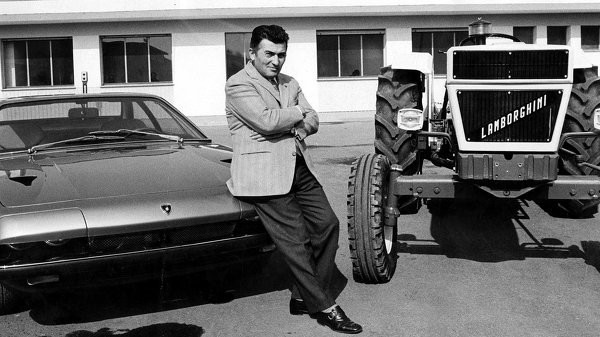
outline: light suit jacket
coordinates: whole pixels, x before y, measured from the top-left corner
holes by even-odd
[[[232,137],[233,153],[231,168],[231,178],[226,182],[233,196],[263,196],[287,194],[290,190],[294,175],[297,150],[301,152],[310,171],[316,176],[309,152],[304,141],[305,137],[317,132],[319,123],[317,114],[306,100],[297,81],[291,77],[283,74],[278,74],[278,92],[271,83],[260,74],[250,61],[242,70],[230,77],[226,84],[226,116]],[[290,130],[295,127],[299,135],[296,139]],[[305,118],[297,105],[302,107],[306,113]],[[268,139],[255,139],[259,134]]]

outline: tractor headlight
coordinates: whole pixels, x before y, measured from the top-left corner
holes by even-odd
[[[594,110],[594,127],[596,130],[600,130],[600,108]]]
[[[397,123],[399,128],[405,130],[410,131],[414,131],[422,129],[423,125],[424,117],[423,111],[416,109],[399,109],[398,114]]]

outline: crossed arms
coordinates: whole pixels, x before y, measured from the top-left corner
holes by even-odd
[[[262,141],[274,139],[292,134],[301,140],[317,132],[319,124],[317,112],[310,106],[296,80],[292,79],[288,85],[290,106],[282,108],[270,108],[266,101],[261,95],[260,90],[266,95],[271,95],[261,87],[258,90],[254,83],[246,82],[231,84],[226,87],[227,103],[227,109],[241,121],[256,133],[251,135],[253,140]]]

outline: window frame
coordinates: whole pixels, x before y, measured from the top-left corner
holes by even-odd
[[[411,51],[415,52],[414,43],[413,38],[415,33],[431,33],[431,42],[430,55],[432,55],[432,59],[434,72],[434,76],[437,78],[445,78],[449,69],[445,69],[445,72],[442,73],[435,71],[435,58],[439,51],[435,51],[435,33],[453,33],[453,46],[458,46],[463,39],[458,39],[457,33],[466,33],[464,38],[468,37],[468,28],[460,27],[456,27],[452,28],[413,28],[411,31]],[[445,68],[447,68],[446,63],[444,63]],[[444,53],[448,52],[446,50]]]
[[[224,36],[225,50],[225,68],[226,66],[225,72],[226,80],[238,71],[233,71],[232,73],[228,73],[228,69],[229,63],[227,51],[228,50],[227,39],[227,35],[242,35],[244,44],[246,37],[248,38],[248,46],[242,46],[243,50],[242,59],[243,57],[243,62],[242,69],[250,59],[249,53],[250,43],[251,36],[252,32],[247,32],[235,31],[233,32],[225,32]]]
[[[555,43],[550,43],[550,36],[551,30],[555,30],[557,33],[560,29],[560,33],[563,34],[564,32],[564,36],[559,37],[564,39],[564,44],[560,43],[558,44],[561,45],[568,45],[569,43],[569,26],[547,26],[546,28],[546,32],[547,44],[553,44]]]
[[[384,66],[385,62],[386,37],[386,33],[385,29],[361,29],[359,30],[317,30],[316,35],[316,39],[319,36],[337,36],[337,57],[336,61],[337,65],[337,76],[320,76],[317,69],[317,80],[344,79],[350,79],[373,78],[379,76],[376,74],[364,75],[365,61],[363,35],[380,35],[382,39],[382,47],[381,51],[382,55],[382,63],[380,67]],[[342,69],[341,55],[342,51],[340,47],[340,35],[360,35],[360,75],[355,76],[349,75],[341,75]],[[317,57],[317,63],[320,61]],[[317,45],[316,40],[314,45]],[[317,50],[317,56],[319,51]],[[318,63],[317,68],[318,70]]]
[[[513,26],[512,36],[516,37],[523,42],[527,44],[536,44],[537,36],[536,38],[537,32],[537,27],[535,26]],[[519,37],[517,35],[515,31],[515,29],[521,29],[526,30],[526,29],[531,31],[531,42],[524,41]]]
[[[168,33],[163,34],[132,34],[110,35],[100,35],[99,38],[100,64],[101,72],[100,76],[101,80],[101,86],[115,86],[130,85],[134,86],[145,85],[156,85],[173,84],[173,43],[172,34]],[[123,60],[124,82],[105,82],[105,76],[104,51],[103,44],[105,39],[123,39]],[[152,81],[152,55],[150,51],[151,45],[149,39],[153,37],[168,37],[170,40],[170,49],[168,54],[171,58],[170,73],[170,80],[164,80]],[[140,81],[130,82],[128,80],[127,39],[144,39],[146,43],[147,77],[148,80],[144,82]]]
[[[581,25],[581,46],[582,50],[587,51],[599,51],[600,49],[600,25]],[[594,42],[594,46],[590,47],[586,44],[584,44],[583,27],[592,28],[595,30],[595,38],[593,38]]]
[[[73,51],[73,38],[70,36],[64,36],[62,37],[49,37],[27,38],[12,38],[0,39],[0,62],[2,62],[2,89],[11,90],[19,90],[37,88],[46,88],[73,87],[75,84]],[[27,85],[17,85],[9,86],[7,85],[5,56],[7,56],[5,50],[6,43],[10,43],[11,42],[25,42],[26,78]],[[29,49],[29,41],[47,41],[49,54],[48,58],[49,66],[50,84],[36,85],[31,85],[31,79]],[[71,63],[71,75],[73,79],[72,83],[62,84],[54,84],[55,80],[53,56],[53,41],[58,41],[60,40],[67,40],[71,41],[70,59]],[[15,84],[17,81],[15,77]]]

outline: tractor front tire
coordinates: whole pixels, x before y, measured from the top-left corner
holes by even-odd
[[[390,162],[387,157],[380,154],[365,154],[356,160],[352,166],[348,184],[348,224],[349,242],[353,271],[353,277],[355,281],[365,283],[385,283],[391,280],[396,268],[397,260],[397,226],[385,226],[385,217],[384,212],[387,205],[390,170]]]

